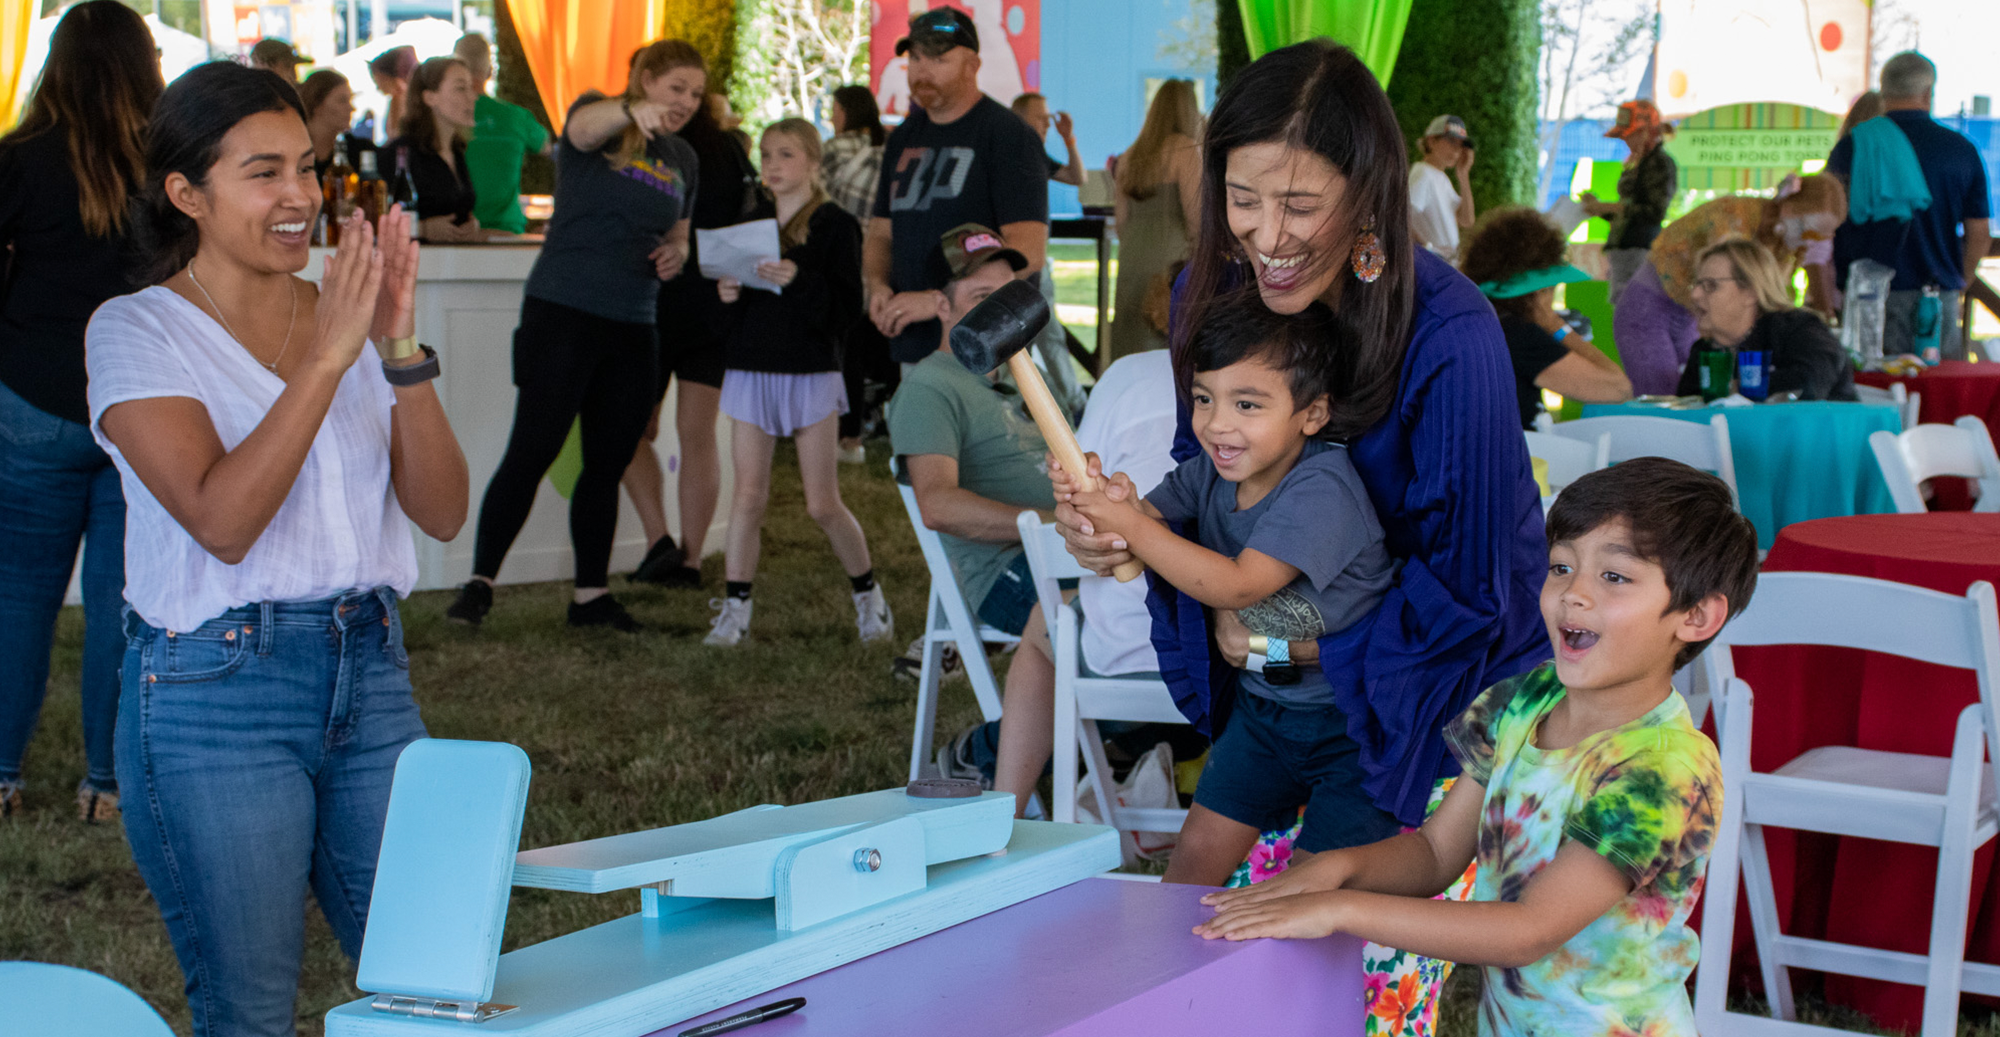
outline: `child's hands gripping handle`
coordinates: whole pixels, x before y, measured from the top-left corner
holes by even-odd
[[[1066,417],[1052,396],[1026,350],[1019,350],[1009,358],[1008,363],[1017,387],[1047,446],[1061,466],[1084,484],[1081,489],[1086,492],[1100,488],[1098,482],[1089,476],[1084,456]],[[1120,565],[1113,570],[1113,576],[1120,582],[1130,582],[1144,571],[1144,564],[1135,559]]]

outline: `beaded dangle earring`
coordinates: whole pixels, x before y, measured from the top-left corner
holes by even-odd
[[[1362,228],[1354,243],[1350,258],[1351,268],[1356,278],[1363,283],[1373,283],[1380,277],[1386,266],[1386,255],[1373,228],[1373,221],[1371,218]]]

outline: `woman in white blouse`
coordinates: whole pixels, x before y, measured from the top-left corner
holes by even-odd
[[[293,275],[307,264],[307,233],[320,207],[312,146],[295,91],[272,73],[219,62],[194,68],[161,95],[148,136],[148,191],[138,223],[154,286],[101,306],[86,333],[91,427],[118,467],[127,499],[127,645],[116,749],[128,840],[184,967],[195,1034],[291,1034],[308,885],[350,956],[360,951],[393,767],[402,747],[425,733],[412,697],[395,598],[409,592],[417,572],[409,522],[441,540],[454,537],[467,515],[467,468],[432,385],[437,357],[412,337],[417,250],[400,209],[383,217],[379,231],[351,220],[318,287]]]

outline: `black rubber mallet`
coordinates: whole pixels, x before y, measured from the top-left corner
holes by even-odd
[[[1027,408],[1052,455],[1088,492],[1101,488],[1088,474],[1085,458],[1067,418],[1026,351],[1051,318],[1050,306],[1033,281],[1017,280],[1009,281],[972,309],[950,331],[949,344],[957,361],[983,378],[1005,364],[1008,368]],[[1128,582],[1143,573],[1144,565],[1135,559],[1118,566],[1112,574],[1121,582]]]

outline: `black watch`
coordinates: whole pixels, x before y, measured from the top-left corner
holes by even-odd
[[[1283,663],[1267,663],[1263,671],[1264,681],[1273,686],[1290,686],[1299,684],[1302,678],[1301,672],[1296,664],[1287,662]]]
[[[425,359],[417,364],[406,366],[393,366],[384,361],[383,371],[386,381],[393,386],[402,387],[414,386],[438,377],[441,371],[438,355],[432,347],[419,344]]]

